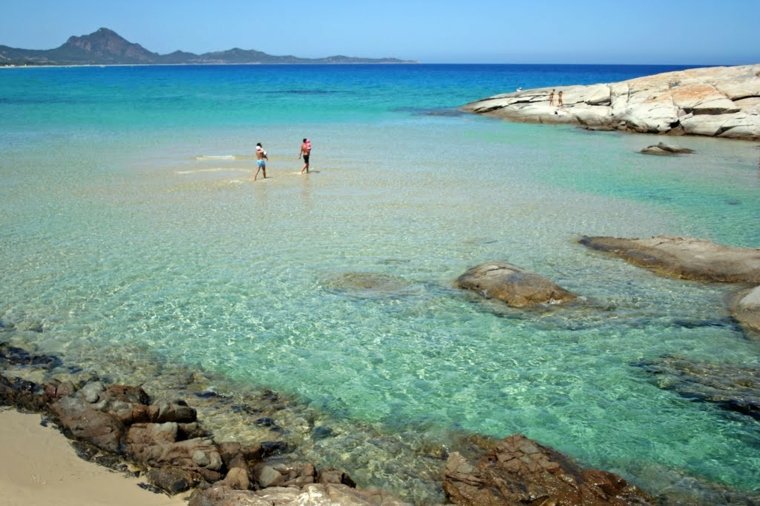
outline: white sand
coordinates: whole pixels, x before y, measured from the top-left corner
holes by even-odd
[[[143,490],[136,485],[142,480],[125,476],[79,458],[64,436],[53,428],[40,426],[41,415],[22,414],[14,410],[0,409],[0,504],[7,506],[73,506],[94,505],[187,506],[181,496],[170,497]]]

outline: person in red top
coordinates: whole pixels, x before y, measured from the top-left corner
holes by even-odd
[[[303,158],[304,162],[304,166],[301,171],[301,174],[305,173],[309,173],[310,161],[310,153],[312,148],[311,145],[311,141],[306,138],[304,138],[300,149],[299,158]]]

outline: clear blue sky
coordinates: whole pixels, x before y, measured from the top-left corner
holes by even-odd
[[[61,45],[71,35],[85,35],[105,26],[161,55],[179,49],[197,53],[234,48],[255,49],[277,55],[290,54],[305,57],[321,57],[339,54],[369,57],[391,56],[429,63],[620,63],[643,64],[729,64],[760,63],[760,0],[641,0],[625,2],[613,0],[271,0],[2,0],[0,7],[0,44],[31,49],[49,49]]]

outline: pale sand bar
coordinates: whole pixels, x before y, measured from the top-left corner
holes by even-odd
[[[54,428],[40,426],[40,414],[23,414],[11,409],[0,409],[0,447],[2,451],[0,458],[0,503],[6,506],[66,506],[105,505],[178,506],[187,504],[181,496],[170,497],[153,493],[137,486],[142,480],[125,476],[79,458],[64,436]]]

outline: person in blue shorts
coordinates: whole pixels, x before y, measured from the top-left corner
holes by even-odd
[[[257,171],[254,177],[255,182],[257,178],[260,171],[263,173],[263,178],[266,179],[266,162],[268,158],[267,152],[263,148],[261,143],[257,143],[256,148],[256,155]]]

